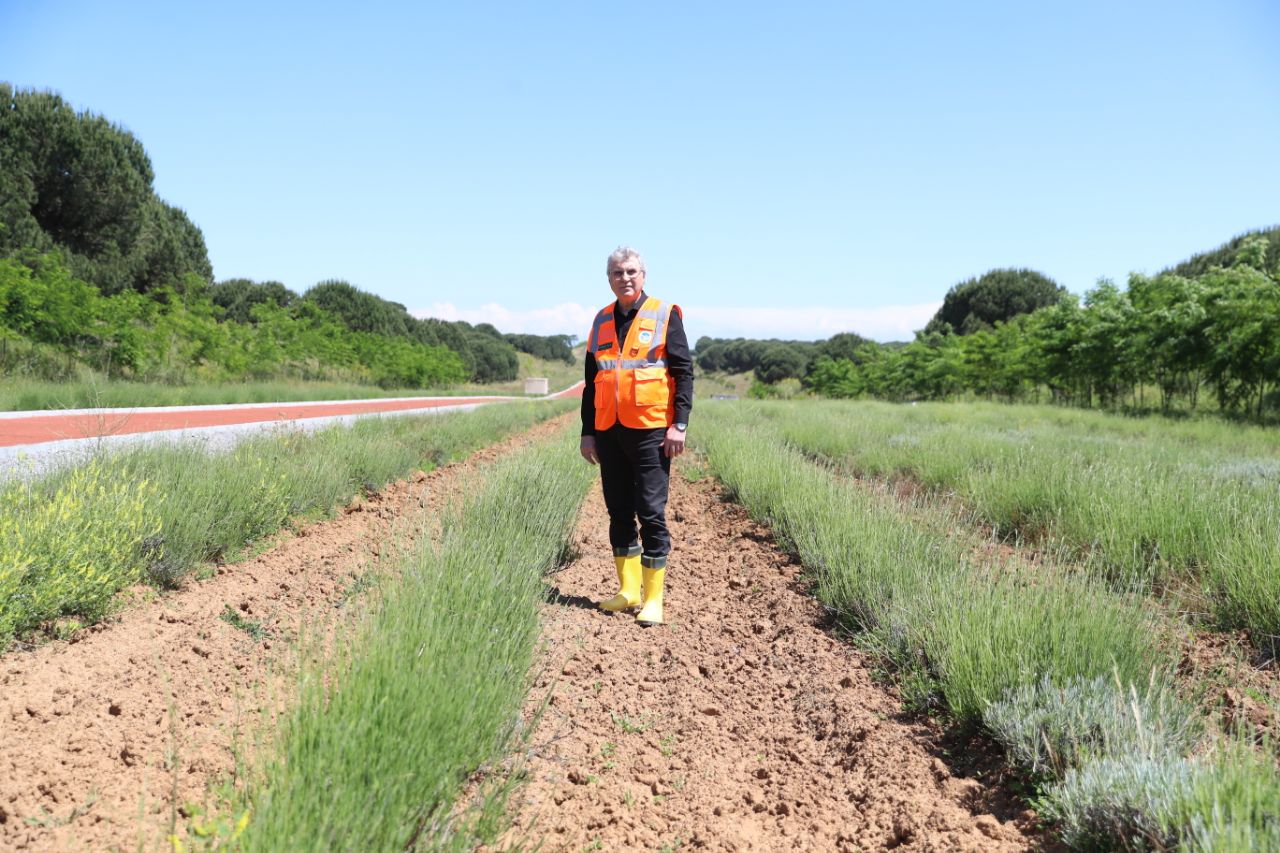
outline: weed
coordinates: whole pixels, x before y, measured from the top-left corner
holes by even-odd
[[[99,795],[96,791],[90,791],[85,801],[73,807],[66,817],[59,817],[41,806],[38,815],[25,817],[25,821],[28,825],[43,828],[58,828],[69,825],[82,816],[88,813],[96,803]]]
[[[343,607],[365,592],[377,586],[379,577],[375,571],[370,570],[354,576],[351,581],[343,590],[335,606]]]
[[[230,604],[226,604],[219,618],[233,627],[244,632],[257,642],[267,638],[269,634],[261,622],[246,619],[236,610]]]
[[[610,717],[614,724],[616,725],[626,733],[641,733],[648,729],[650,724],[639,718],[633,718],[623,714],[619,714],[611,712]]]

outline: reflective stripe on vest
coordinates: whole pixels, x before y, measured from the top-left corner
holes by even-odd
[[[681,310],[676,306],[647,296],[632,321],[625,341],[618,342],[614,317],[614,302],[599,311],[588,336],[588,350],[595,358],[597,369],[595,384],[595,429],[604,431],[619,422],[628,428],[655,428],[669,426],[674,419],[674,385],[667,371],[666,338],[671,312]]]

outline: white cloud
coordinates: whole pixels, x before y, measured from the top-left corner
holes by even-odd
[[[915,330],[922,328],[940,307],[940,301],[915,305],[895,305],[870,308],[790,307],[724,307],[683,305],[686,329],[693,344],[701,336],[798,339],[809,340],[824,339],[841,332],[854,332],[877,341],[910,340]],[[599,306],[588,307],[568,302],[545,308],[517,312],[492,302],[473,309],[460,308],[449,301],[413,311],[413,316],[465,321],[474,324],[487,322],[504,332],[539,334],[571,334],[584,339]]]
[[[722,337],[775,338],[809,340],[824,339],[841,332],[853,332],[876,341],[911,340],[915,331],[924,327],[940,306],[940,301],[916,305],[896,305],[871,308],[791,307],[685,307],[686,329],[692,342],[701,336]]]
[[[570,334],[585,339],[599,306],[587,307],[574,303],[561,303],[554,306],[524,311],[515,311],[493,302],[487,303],[477,308],[460,308],[451,302],[433,303],[430,307],[411,311],[412,315],[419,318],[431,317],[451,321],[461,320],[472,324],[489,323],[504,333],[522,333],[543,335],[558,334]]]

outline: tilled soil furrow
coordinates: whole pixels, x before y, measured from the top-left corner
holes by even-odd
[[[236,768],[236,751],[251,751],[253,732],[289,700],[293,642],[302,631],[312,635],[344,619],[353,588],[394,542],[408,544],[441,508],[474,486],[475,466],[516,450],[563,427],[562,416],[476,453],[469,460],[388,485],[381,493],[354,501],[334,519],[306,525],[263,555],[219,570],[215,577],[156,598],[147,587],[136,590],[139,601],[124,609],[118,620],[86,631],[69,643],[49,643],[30,652],[14,651],[0,658],[0,850],[167,849],[166,836],[181,804],[203,801],[209,784],[229,777]]]
[[[1015,850],[1036,846],[1038,838],[1017,819],[1001,820],[986,805],[1004,799],[978,781],[959,777],[946,765],[937,732],[902,715],[900,703],[872,679],[869,660],[825,631],[821,607],[799,587],[799,570],[739,508],[721,501],[712,482],[691,483],[673,475],[669,517],[675,545],[667,578],[666,627],[642,630],[629,615],[600,612],[591,602],[612,594],[615,583],[604,505],[597,488],[588,500],[576,537],[581,556],[552,579],[555,597],[545,608],[543,661],[526,709],[530,719],[550,697],[528,751],[529,781],[516,797],[514,827],[505,840],[534,839],[553,850],[700,848],[719,850]]]

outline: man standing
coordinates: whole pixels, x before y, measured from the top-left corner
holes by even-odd
[[[607,258],[607,277],[617,301],[599,311],[587,339],[580,453],[589,463],[600,465],[603,492],[610,519],[610,535],[620,586],[619,594],[599,604],[602,609],[614,612],[641,608],[635,619],[643,626],[663,624],[663,592],[670,539],[665,519],[671,460],[682,453],[693,396],[692,361],[679,307],[645,295],[645,267],[639,252],[629,247],[620,247]]]

